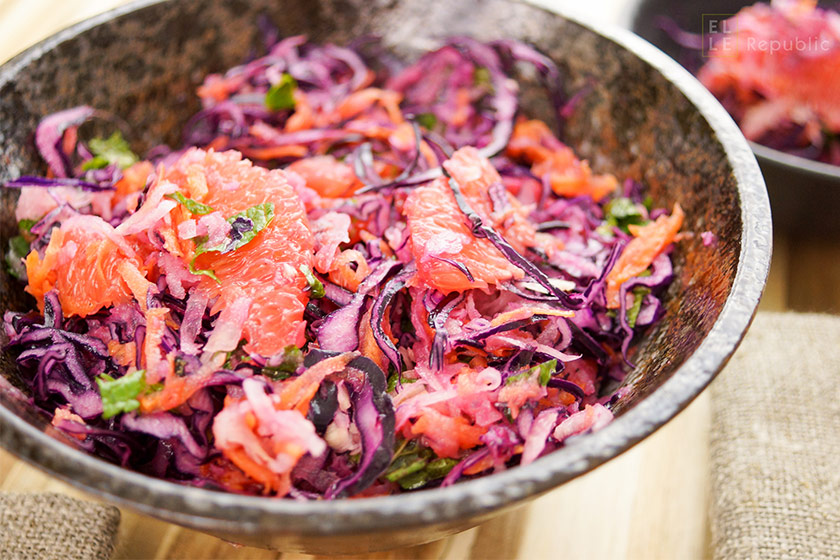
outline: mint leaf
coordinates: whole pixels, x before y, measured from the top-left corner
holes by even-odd
[[[108,139],[94,138],[89,141],[88,146],[95,157],[87,162],[83,168],[92,169],[103,167],[108,164],[114,164],[123,169],[129,167],[138,161],[139,158],[131,151],[130,147],[119,131],[115,131]],[[104,160],[105,164],[101,165]]]
[[[140,404],[137,398],[146,387],[144,370],[137,370],[116,380],[107,374],[98,375],[96,382],[99,387],[103,409],[102,418],[108,419],[120,413],[133,411],[139,408]]]
[[[541,386],[547,386],[550,380],[552,374],[555,370],[557,365],[556,359],[554,359],[537,366],[539,374],[538,381]]]
[[[634,328],[641,308],[644,297],[652,291],[644,286],[638,286],[633,289],[634,299],[633,305],[626,311],[626,317],[628,325],[631,329]]]
[[[430,449],[419,446],[413,441],[399,451],[384,475],[384,478],[392,482],[397,482],[404,490],[411,490],[421,488],[431,481],[445,477],[458,462],[458,460],[447,458],[436,458],[434,453]]]
[[[394,461],[386,472],[385,478],[392,482],[397,482],[402,478],[414,473],[421,471],[428,464],[428,458],[424,457],[419,454],[412,454],[400,457]]]
[[[417,379],[408,378],[404,377],[400,380],[400,375],[395,371],[391,372],[389,368],[389,374],[387,386],[386,391],[391,394],[396,388],[398,381],[401,381],[402,384],[411,383],[415,383]]]
[[[24,258],[30,251],[30,244],[24,237],[19,235],[11,238],[9,244],[10,244],[10,248],[15,255]]]
[[[403,490],[415,490],[424,487],[429,481],[428,473],[426,471],[422,470],[408,475],[399,479],[398,483]]]
[[[221,284],[221,280],[216,276],[213,270],[209,269],[195,269],[195,261],[198,255],[197,254],[189,264],[188,269],[191,274],[196,275],[204,275],[209,277],[219,284]]]
[[[189,211],[193,214],[200,215],[208,214],[214,211],[212,207],[186,197],[179,191],[176,191],[172,193],[164,196],[166,197],[175,200],[185,207]]]
[[[23,280],[27,279],[25,266],[23,260],[30,253],[30,244],[25,237],[19,235],[12,237],[9,241],[9,246],[5,258],[10,274],[16,278]]]
[[[436,126],[438,122],[437,118],[434,114],[430,113],[422,113],[415,116],[415,121],[424,128],[428,130],[433,130]]]
[[[194,257],[189,265],[189,271],[196,275],[206,275],[220,284],[222,283],[211,269],[197,269],[195,265],[196,259],[202,254],[210,252],[216,252],[224,254],[234,251],[250,242],[257,234],[268,226],[274,217],[274,203],[263,203],[252,207],[228,218],[227,220],[231,226],[231,230],[227,239],[216,246],[208,247],[206,238],[196,246]]]
[[[299,347],[292,345],[287,345],[283,351],[283,355],[279,364],[275,366],[266,366],[262,368],[261,373],[270,378],[277,381],[285,379],[289,377],[297,371],[299,367],[303,365],[303,353]]]
[[[145,392],[147,394],[155,393],[163,390],[165,387],[164,383],[159,382],[151,385],[147,385]]]
[[[325,293],[325,289],[322,282],[317,278],[309,267],[303,264],[300,269],[307,281],[310,298],[317,299],[324,297]]]
[[[426,471],[430,479],[432,480],[445,477],[458,463],[458,460],[449,458],[439,458],[430,462],[426,467]]]
[[[523,371],[507,378],[504,384],[510,385],[536,377],[536,379],[541,386],[547,386],[552,374],[556,370],[557,364],[557,360],[553,359]]]
[[[484,67],[476,67],[473,73],[473,79],[474,85],[479,86],[487,85],[488,86],[492,85],[491,75],[489,70]]]
[[[226,358],[222,368],[225,369],[235,369],[235,366],[242,362],[243,358],[247,358],[248,354],[244,351],[244,347],[247,343],[247,340],[243,338],[239,340],[235,349],[226,353]]]
[[[18,228],[21,234],[30,234],[32,227],[38,223],[38,220],[30,219],[23,219],[18,222]]]
[[[280,82],[271,86],[265,97],[265,106],[272,111],[276,111],[288,109],[292,109],[295,107],[294,92],[297,87],[297,82],[289,73],[283,73]]]
[[[607,224],[611,226],[616,226],[629,234],[628,225],[641,225],[647,222],[639,206],[630,199],[625,197],[620,197],[612,200],[604,206],[605,218]]]
[[[84,162],[81,167],[82,171],[88,171],[94,169],[101,169],[107,166],[109,162],[105,157],[101,156],[94,156],[94,157]]]
[[[217,250],[224,254],[235,250],[245,245],[255,238],[257,234],[268,226],[274,217],[274,203],[263,203],[250,208],[227,219],[231,226],[231,231],[229,241],[222,249],[210,249]]]

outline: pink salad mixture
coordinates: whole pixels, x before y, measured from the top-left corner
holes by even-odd
[[[86,140],[84,122],[108,117],[89,107],[70,108],[44,118],[35,139],[49,170],[46,177],[20,177],[5,186],[21,189],[16,214],[21,232],[10,244],[6,263],[36,304],[31,312],[4,315],[8,344],[34,402],[73,443],[111,462],[179,483],[245,493],[312,499],[377,495],[437,486],[527,463],[611,422],[616,389],[630,366],[633,338],[664,314],[659,296],[672,278],[671,252],[684,218],[681,208],[653,209],[636,182],[594,172],[543,123],[519,113],[515,68],[529,65],[541,75],[559,116],[564,107],[558,70],[550,60],[523,43],[454,38],[410,65],[400,64],[374,42],[364,41],[347,48],[289,37],[270,47],[268,55],[207,78],[198,90],[203,108],[186,124],[182,149],[156,148],[141,160],[120,134]]]

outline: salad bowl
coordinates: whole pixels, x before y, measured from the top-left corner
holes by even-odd
[[[769,269],[772,236],[769,204],[760,171],[750,148],[726,112],[684,69],[641,39],[616,29],[597,29],[568,17],[525,4],[500,0],[366,2],[361,0],[303,1],[188,0],[165,2],[143,0],[76,25],[26,51],[0,68],[0,181],[45,172],[32,143],[32,132],[44,115],[82,103],[124,118],[137,133],[135,150],[141,153],[162,141],[177,145],[177,132],[198,106],[192,93],[205,75],[240,63],[260,45],[259,18],[270,17],[283,36],[305,34],[315,41],[345,44],[359,36],[377,34],[397,55],[408,57],[434,46],[447,35],[466,35],[485,40],[509,36],[531,43],[552,58],[563,71],[565,92],[577,101],[564,127],[565,140],[597,170],[644,182],[656,206],[680,204],[686,215],[683,238],[674,254],[674,280],[663,298],[666,315],[639,341],[635,370],[624,380],[613,423],[529,464],[447,487],[373,498],[308,502],[233,494],[184,486],[124,469],[84,453],[59,440],[47,419],[34,409],[16,378],[14,361],[5,353],[0,360],[0,445],[64,481],[111,502],[238,543],[292,551],[332,554],[420,544],[461,531],[516,507],[604,463],[650,435],[691,402],[725,365],[751,322]],[[3,268],[0,300],[3,310],[24,310],[32,304]],[[13,190],[5,189],[3,196],[0,241],[5,247],[15,230]],[[522,102],[536,115],[547,112],[525,83]]]
[[[836,235],[838,231],[837,210],[840,206],[840,166],[805,158],[754,142],[750,142],[764,176],[771,203],[775,227],[781,231],[797,234],[814,235]],[[756,2],[736,0],[723,0],[675,3],[662,0],[641,0],[635,6],[631,16],[631,26],[632,30],[693,70],[703,62],[702,56],[692,53],[673,39],[671,30],[678,28],[690,33],[701,35],[704,18],[708,19],[712,15],[718,18],[728,17]],[[820,2],[821,6],[831,7],[830,3]]]

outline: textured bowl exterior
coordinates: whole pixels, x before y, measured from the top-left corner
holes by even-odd
[[[840,232],[840,221],[837,217],[840,206],[840,167],[789,154],[755,143],[750,143],[765,178],[773,215],[773,224],[778,230],[793,234],[836,235]],[[677,2],[669,0],[642,0],[637,2],[632,17],[632,30],[680,62],[689,62],[684,49],[674,42],[659,24],[659,17],[666,16],[672,18],[683,30],[701,34],[704,14],[734,14],[743,7],[754,4],[754,0],[712,0]],[[818,2],[830,6],[835,6],[830,2]]]
[[[719,243],[705,248],[698,235],[686,237],[674,254],[676,279],[664,300],[668,316],[644,336],[638,356],[638,369],[626,380],[627,395],[617,407],[614,423],[528,465],[450,487],[395,496],[330,502],[301,502],[237,495],[181,486],[123,469],[70,447],[30,405],[15,385],[14,365],[7,355],[0,356],[0,443],[15,454],[66,481],[103,498],[157,517],[245,544],[314,553],[356,552],[423,543],[463,530],[510,509],[600,465],[646,437],[684,408],[712,379],[732,354],[752,319],[766,279],[771,251],[770,210],[762,177],[750,148],[721,106],[688,73],[656,49],[631,34],[613,29],[596,31],[572,20],[528,5],[500,0],[387,0],[185,1],[173,2],[143,1],[79,24],[30,49],[0,68],[0,180],[44,171],[31,142],[38,119],[53,111],[84,103],[125,118],[139,152],[163,140],[178,144],[177,130],[199,105],[192,92],[205,74],[240,63],[260,43],[255,23],[260,14],[268,14],[284,35],[305,33],[315,40],[343,44],[360,35],[374,33],[403,55],[434,47],[444,35],[467,34],[482,39],[515,37],[535,44],[561,65],[569,92],[590,88],[566,128],[566,140],[597,169],[645,181],[657,206],[681,204],[686,213],[685,231],[716,233]],[[3,269],[0,302],[3,309],[24,309],[31,304]],[[0,235],[3,247],[14,232],[14,192],[3,190]],[[522,91],[530,111],[540,114],[541,101],[526,84]]]

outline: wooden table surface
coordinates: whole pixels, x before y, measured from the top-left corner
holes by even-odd
[[[692,559],[708,557],[709,448],[710,408],[708,393],[704,393],[680,415],[642,443],[594,471],[538,499],[522,509],[442,541],[408,549],[368,555],[373,558],[459,559],[463,558],[536,559],[540,558],[635,559]],[[774,258],[769,282],[760,309],[840,312],[840,241],[828,239],[797,239],[779,233],[774,240]],[[117,549],[114,558],[282,558],[286,560],[313,557],[247,548],[236,548],[215,538],[123,509]],[[0,0],[0,63],[60,28],[123,3],[127,0]],[[85,495],[0,450],[0,491],[36,492],[48,490],[84,498]],[[617,5],[622,0],[596,0],[589,3],[595,8]]]

